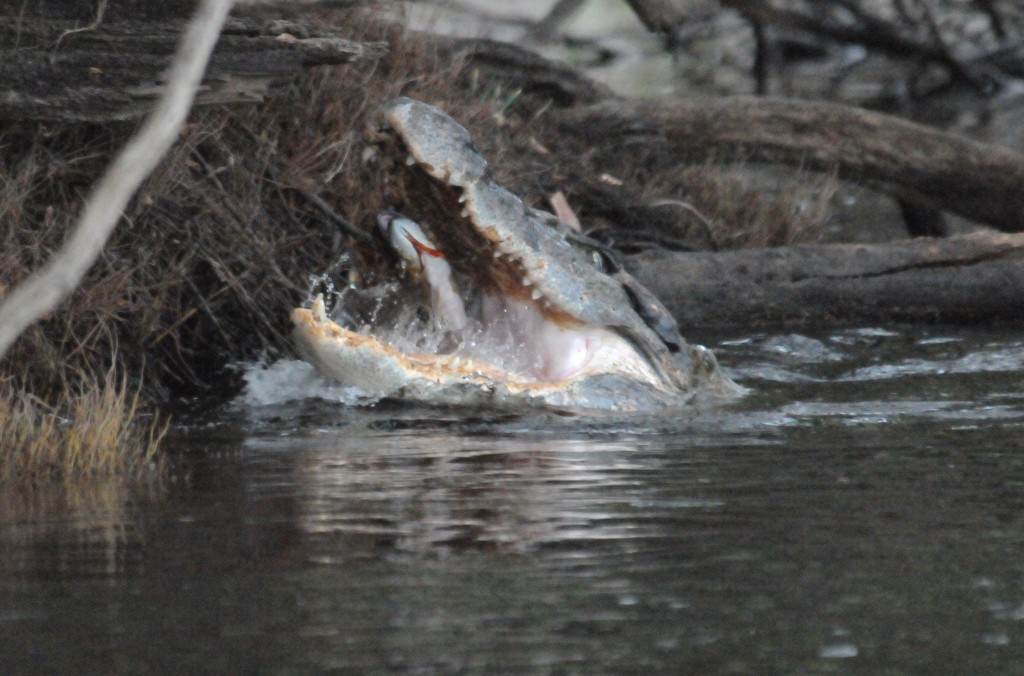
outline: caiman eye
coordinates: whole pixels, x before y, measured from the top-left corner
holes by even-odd
[[[564,235],[570,243],[585,250],[596,269],[601,272],[608,275],[614,275],[620,272],[623,268],[621,259],[616,252],[600,242],[588,236],[576,233]]]
[[[603,248],[595,249],[592,253],[592,257],[595,261],[595,265],[600,271],[610,275],[613,275],[621,271],[622,267],[621,262],[616,255],[609,250],[602,247]]]
[[[622,262],[618,255],[612,250],[602,244],[588,238],[586,242],[580,242],[589,249],[590,257],[596,269],[601,272],[610,276],[614,276],[622,270],[623,266]]]

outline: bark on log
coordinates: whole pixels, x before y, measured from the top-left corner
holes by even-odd
[[[86,29],[74,21],[14,20],[0,16],[0,44],[12,46],[0,52],[0,119],[104,122],[136,118],[150,111],[163,90],[162,78],[184,25],[183,20],[102,22]],[[314,23],[231,18],[225,27],[195,105],[261,102],[272,86],[291,79],[303,66],[342,63],[364,58],[375,58],[384,52],[385,44],[355,42],[341,37],[336,29]]]
[[[642,102],[611,100],[585,107],[554,112],[567,132],[583,133],[592,144],[657,144],[681,158],[693,161],[743,159],[836,173],[840,178],[868,185],[907,202],[946,210],[1009,232],[1024,231],[1024,156],[1006,149],[973,141],[890,116],[833,104],[739,96],[700,101]]]
[[[1024,234],[978,233],[945,239],[915,239],[881,245],[805,245],[768,249],[750,249],[713,253],[650,252],[627,257],[626,266],[637,279],[659,297],[683,327],[714,327],[792,324],[817,326],[905,321],[914,322],[982,323],[992,321],[1020,321],[1024,314]]]

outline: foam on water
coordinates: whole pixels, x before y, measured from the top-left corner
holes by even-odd
[[[241,404],[252,407],[276,405],[292,401],[313,398],[350,405],[366,405],[381,400],[382,394],[363,391],[358,388],[344,386],[323,377],[309,364],[301,360],[286,359],[267,365],[263,360],[242,366],[245,388],[239,398]]]
[[[961,374],[980,373],[1012,373],[1024,369],[1024,350],[1019,343],[1008,346],[984,346],[963,356],[955,356],[944,359],[929,359],[909,358],[894,362],[861,368],[856,370],[844,379],[852,381],[875,380],[883,380],[907,376],[922,375],[939,375],[953,373]]]

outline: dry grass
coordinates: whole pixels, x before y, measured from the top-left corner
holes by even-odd
[[[48,405],[27,392],[18,390],[8,384],[0,387],[0,446],[5,450],[0,456],[0,482],[80,478],[86,476],[115,476],[133,479],[161,476],[165,462],[156,450],[167,427],[154,418],[147,424],[143,424],[139,414],[140,394],[130,391],[126,379],[117,377],[111,369],[99,378],[81,377],[54,406]]]
[[[698,211],[707,216],[715,249],[770,247],[813,241],[819,237],[829,206],[838,184],[833,177],[776,168],[755,170],[742,164],[727,166],[714,162],[682,169],[680,194]],[[765,176],[770,170],[773,176]]]
[[[551,185],[560,185],[591,234],[627,252],[659,247],[686,250],[717,250],[784,245],[817,240],[822,230],[837,183],[833,177],[786,169],[751,166],[742,160],[724,158],[687,165],[653,145],[636,148],[598,148],[582,146],[579,139],[543,135],[543,143],[565,159],[555,160],[544,189],[551,192]],[[529,150],[519,149],[520,157]]]
[[[0,477],[10,480],[97,474],[141,475],[153,467],[159,433],[137,422],[140,409],[185,393],[232,392],[234,374],[226,364],[289,348],[288,310],[303,301],[312,276],[355,244],[334,227],[319,203],[356,222],[383,207],[381,170],[360,160],[367,117],[383,101],[403,93],[423,97],[448,91],[458,70],[432,50],[414,50],[386,28],[361,19],[353,19],[353,36],[389,40],[395,49],[383,62],[313,70],[259,108],[197,110],[174,149],[136,195],[108,246],[82,286],[57,311],[25,332],[0,365]],[[67,232],[91,184],[132,130],[128,125],[57,126],[13,123],[0,129],[0,296],[45,262]],[[137,383],[77,377],[79,373],[112,372],[140,374]]]

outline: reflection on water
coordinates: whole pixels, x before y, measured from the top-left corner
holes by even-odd
[[[753,395],[732,406],[657,417],[569,417],[552,413],[412,408],[388,403],[364,410],[339,408],[330,390],[310,399],[241,406],[193,421],[175,432],[188,479],[168,486],[164,496],[141,499],[113,488],[92,497],[0,496],[0,673],[107,672],[321,673],[326,671],[513,672],[834,673],[1018,673],[1024,670],[1024,352],[1017,336],[988,333],[861,330],[822,335],[741,336],[717,341],[716,353]]]
[[[74,577],[114,577],[120,574],[139,542],[130,502],[134,499],[145,499],[151,492],[139,487],[129,488],[118,480],[99,479],[63,482],[26,489],[0,485],[0,542],[5,550],[0,559],[0,574],[9,576],[66,575]]]

